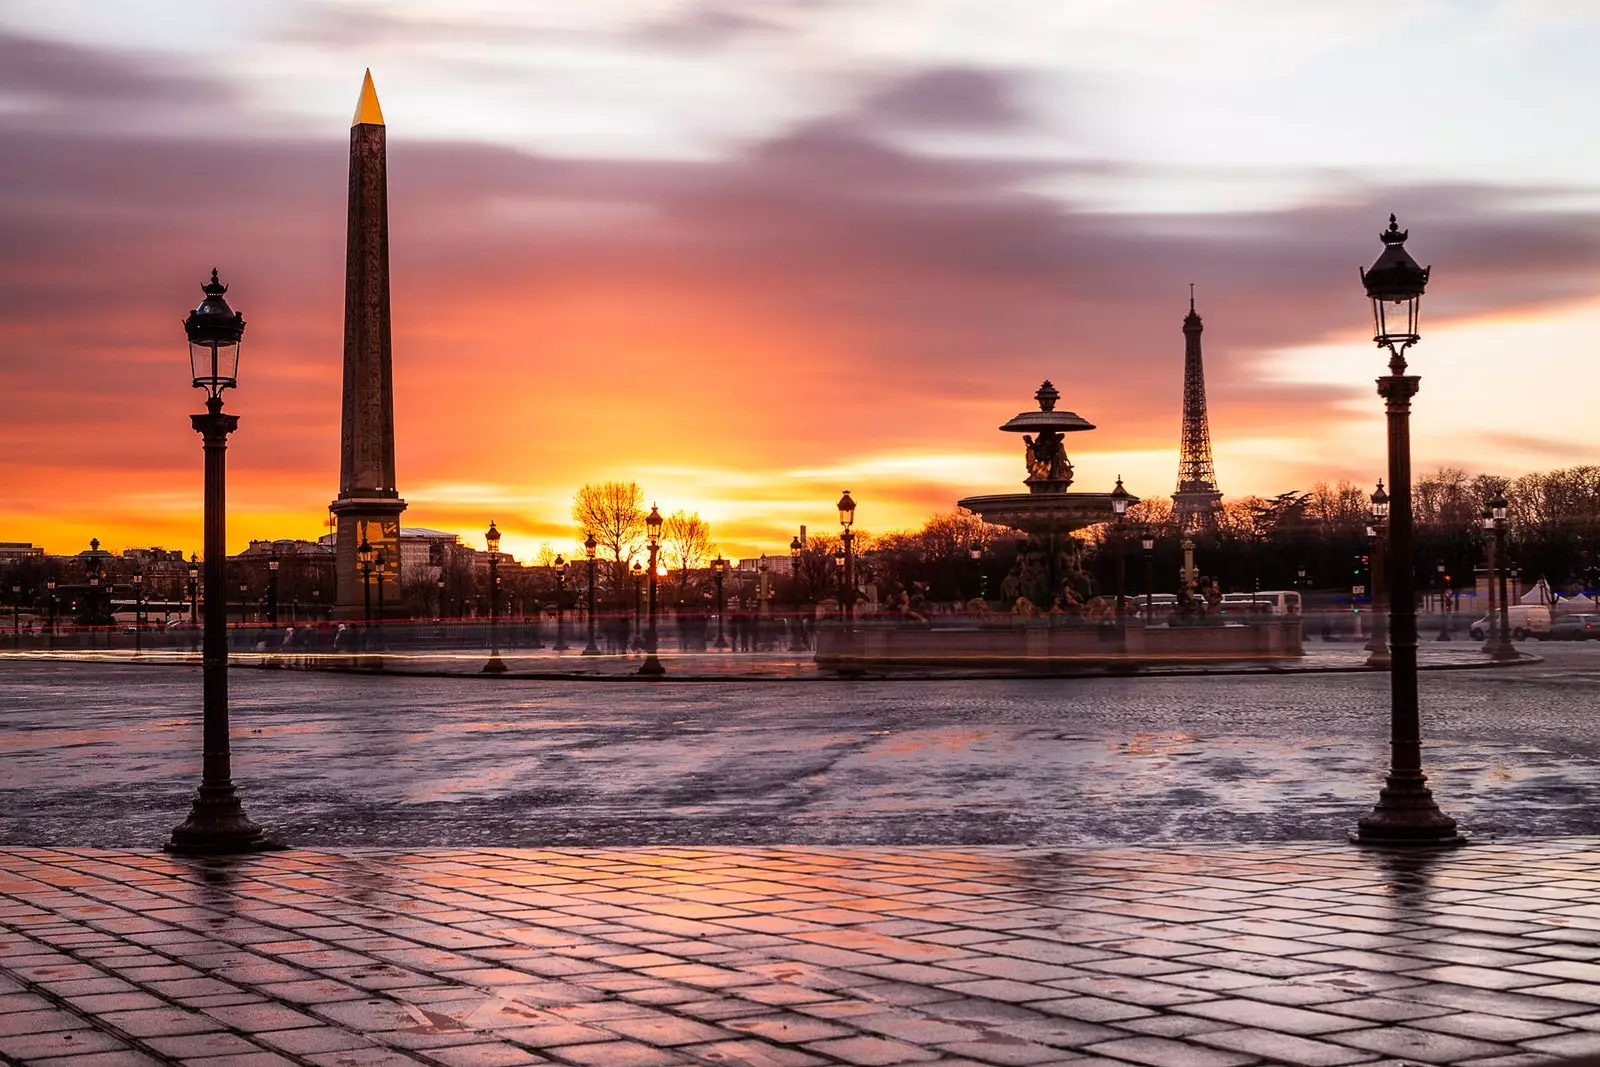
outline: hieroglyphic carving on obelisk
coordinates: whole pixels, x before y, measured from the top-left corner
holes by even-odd
[[[330,507],[336,518],[337,616],[360,619],[369,600],[376,615],[380,601],[387,616],[406,614],[401,595],[399,516],[406,506],[396,489],[390,314],[385,125],[369,69],[366,74],[352,124],[350,142],[340,493]],[[371,590],[356,551],[365,539],[382,558],[371,570]]]

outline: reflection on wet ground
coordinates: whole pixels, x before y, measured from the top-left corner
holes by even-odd
[[[1172,840],[1301,840],[1338,838],[1372,805],[1386,759],[1388,679],[1381,674],[748,685],[735,682],[659,687],[242,671],[232,676],[235,772],[252,814],[299,844],[479,845],[797,843],[836,844],[1083,844]],[[0,661],[0,843],[154,846],[185,813],[199,768],[198,670]],[[1600,833],[1599,784],[1590,695],[1600,674],[1600,649],[1549,647],[1547,663],[1503,672],[1435,672],[1422,678],[1428,768],[1446,809],[1478,835]]]
[[[1322,844],[1093,849],[950,848],[772,848],[305,850],[227,861],[182,861],[149,852],[0,848],[0,1060],[71,1067],[110,1064],[478,1065],[559,1064],[780,1067],[838,1064],[1123,1064],[1263,1067],[1273,1064],[1530,1064],[1600,1050],[1600,839],[1522,840],[1421,857]]]

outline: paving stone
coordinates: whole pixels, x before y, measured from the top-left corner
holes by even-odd
[[[1238,1028],[1202,1032],[1193,1036],[1194,1041],[1221,1049],[1258,1056],[1274,1064],[1295,1065],[1299,1067],[1342,1067],[1342,1065],[1369,1062],[1373,1059],[1373,1053],[1266,1029]]]
[[[1404,1026],[1392,1026],[1341,1032],[1327,1036],[1329,1041],[1391,1056],[1421,1061],[1430,1064],[1454,1064],[1467,1059],[1507,1054],[1516,1050],[1508,1046],[1439,1034]]]
[[[806,1048],[848,1063],[867,1067],[933,1060],[940,1058],[939,1053],[894,1040],[875,1037],[855,1036],[809,1043]]]
[[[1164,1038],[1143,1036],[1125,1038],[1089,1046],[1087,1051],[1120,1060],[1157,1067],[1244,1067],[1256,1061],[1254,1056],[1212,1049]]]

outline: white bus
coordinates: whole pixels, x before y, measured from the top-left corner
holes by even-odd
[[[1299,591],[1287,590],[1265,590],[1252,593],[1232,593],[1224,595],[1222,608],[1227,612],[1271,614],[1278,615],[1299,615],[1302,611],[1302,599]]]

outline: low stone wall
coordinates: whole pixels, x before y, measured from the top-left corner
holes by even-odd
[[[923,667],[994,669],[1038,674],[1067,673],[1099,669],[1124,670],[1157,665],[1208,664],[1297,658],[1304,655],[1301,617],[1275,616],[1228,624],[1146,628],[1134,620],[1120,627],[996,624],[967,628],[905,627],[872,623],[859,624],[849,633],[841,627],[825,627],[817,633],[816,663],[824,670],[844,671]]]

